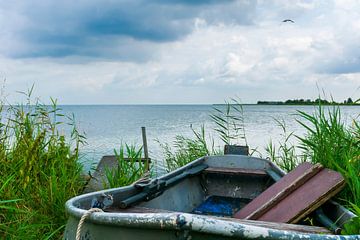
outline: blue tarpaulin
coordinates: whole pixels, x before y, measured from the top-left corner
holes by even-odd
[[[202,214],[220,216],[231,216],[240,209],[247,204],[250,200],[248,199],[236,198],[217,196],[209,196],[202,204],[195,208],[192,212],[198,214]]]

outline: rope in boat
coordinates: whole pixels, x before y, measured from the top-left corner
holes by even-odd
[[[85,221],[85,219],[93,213],[96,212],[103,212],[103,210],[99,208],[92,208],[88,210],[82,215],[82,216],[78,224],[76,234],[76,240],[80,240],[81,232],[82,227]]]

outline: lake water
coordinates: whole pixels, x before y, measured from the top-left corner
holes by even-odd
[[[146,127],[148,143],[151,158],[157,161],[159,166],[161,166],[162,152],[157,140],[161,142],[172,143],[176,135],[193,136],[190,126],[191,125],[196,129],[200,129],[201,125],[204,124],[208,134],[212,135],[216,145],[221,146],[223,145],[213,130],[214,124],[208,115],[213,112],[213,105],[102,105],[80,106],[68,106],[61,106],[64,113],[74,113],[80,131],[85,132],[87,137],[87,145],[82,147],[82,152],[85,153],[83,160],[87,168],[93,164],[98,162],[102,155],[112,154],[115,147],[117,150],[122,143],[131,143],[142,145],[141,130],[142,125]],[[287,130],[301,136],[304,134],[304,130],[296,121],[296,111],[298,110],[310,113],[314,112],[317,107],[311,106],[278,106],[256,105],[243,105],[244,110],[245,128],[247,141],[250,148],[257,148],[259,152],[264,153],[264,149],[271,139],[276,143],[282,139],[282,131],[274,119],[283,120],[287,126]],[[355,106],[341,106],[342,117],[347,123],[351,123],[351,119],[356,118],[360,112],[360,108]]]

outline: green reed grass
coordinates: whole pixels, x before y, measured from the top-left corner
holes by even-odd
[[[143,147],[137,148],[135,147],[137,146],[125,144],[120,147],[119,151],[114,150],[115,156],[117,160],[117,166],[113,168],[105,168],[105,177],[103,180],[103,184],[104,188],[112,188],[124,186],[129,185],[143,177],[148,174],[151,169],[147,161],[142,161],[142,153]]]
[[[28,93],[28,100],[26,104],[11,106],[1,106],[0,113],[1,118],[0,133],[0,212],[0,239],[42,239],[59,238],[66,222],[64,204],[70,198],[80,193],[83,187],[83,180],[81,176],[81,166],[79,162],[79,145],[85,142],[85,137],[78,132],[73,118],[64,116],[59,109],[55,100],[51,100],[51,106],[46,106],[38,100],[32,101],[31,96],[32,88]],[[71,126],[72,130],[70,140],[61,134],[59,128],[67,124]]]
[[[354,234],[360,234],[360,207],[354,204],[351,204],[352,209],[357,216],[357,217],[351,219],[350,222],[346,223],[343,228],[342,233],[343,234],[349,234],[347,235]]]
[[[166,166],[166,171],[169,172],[174,170],[200,157],[208,155],[215,155],[220,154],[220,150],[215,148],[213,138],[212,140],[211,136],[209,141],[207,141],[204,124],[202,125],[200,130],[196,131],[192,126],[190,126],[194,136],[193,138],[185,137],[181,135],[176,136],[172,146],[167,143],[161,143],[158,141],[160,145],[163,150],[164,158]],[[211,142],[210,146],[209,147],[208,142]]]
[[[210,117],[212,119],[216,126],[214,129],[219,135],[220,139],[227,145],[236,144],[241,140],[247,145],[247,139],[246,141],[244,118],[242,105],[238,99],[232,98],[231,101],[225,101],[223,108],[217,107],[213,107],[214,113],[211,114]]]
[[[280,141],[276,144],[274,144],[271,139],[269,143],[266,147],[265,150],[268,156],[268,158],[278,166],[287,172],[288,172],[295,168],[299,164],[306,161],[306,156],[297,154],[297,149],[298,147],[294,145],[291,141],[295,138],[294,132],[288,132],[287,129],[286,124],[284,120],[274,119],[277,124],[282,130],[281,137]]]

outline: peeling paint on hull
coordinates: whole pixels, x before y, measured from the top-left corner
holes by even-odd
[[[134,239],[182,239],[184,233],[189,240],[191,236],[198,237],[213,237],[216,239],[281,239],[285,240],[290,239],[338,240],[351,240],[360,239],[360,236],[353,235],[351,236],[343,236],[312,234],[302,234],[297,232],[283,231],[254,226],[207,218],[203,216],[182,213],[160,214],[141,214],[94,213],[90,218],[83,231],[83,239],[130,239],[126,237]],[[65,239],[75,239],[76,226],[77,218],[72,218],[69,222],[65,234]],[[156,237],[149,238],[153,232],[156,232]],[[145,233],[149,233],[146,238],[141,238]],[[112,238],[109,238],[108,233],[112,233]],[[191,239],[197,239],[192,237]]]

